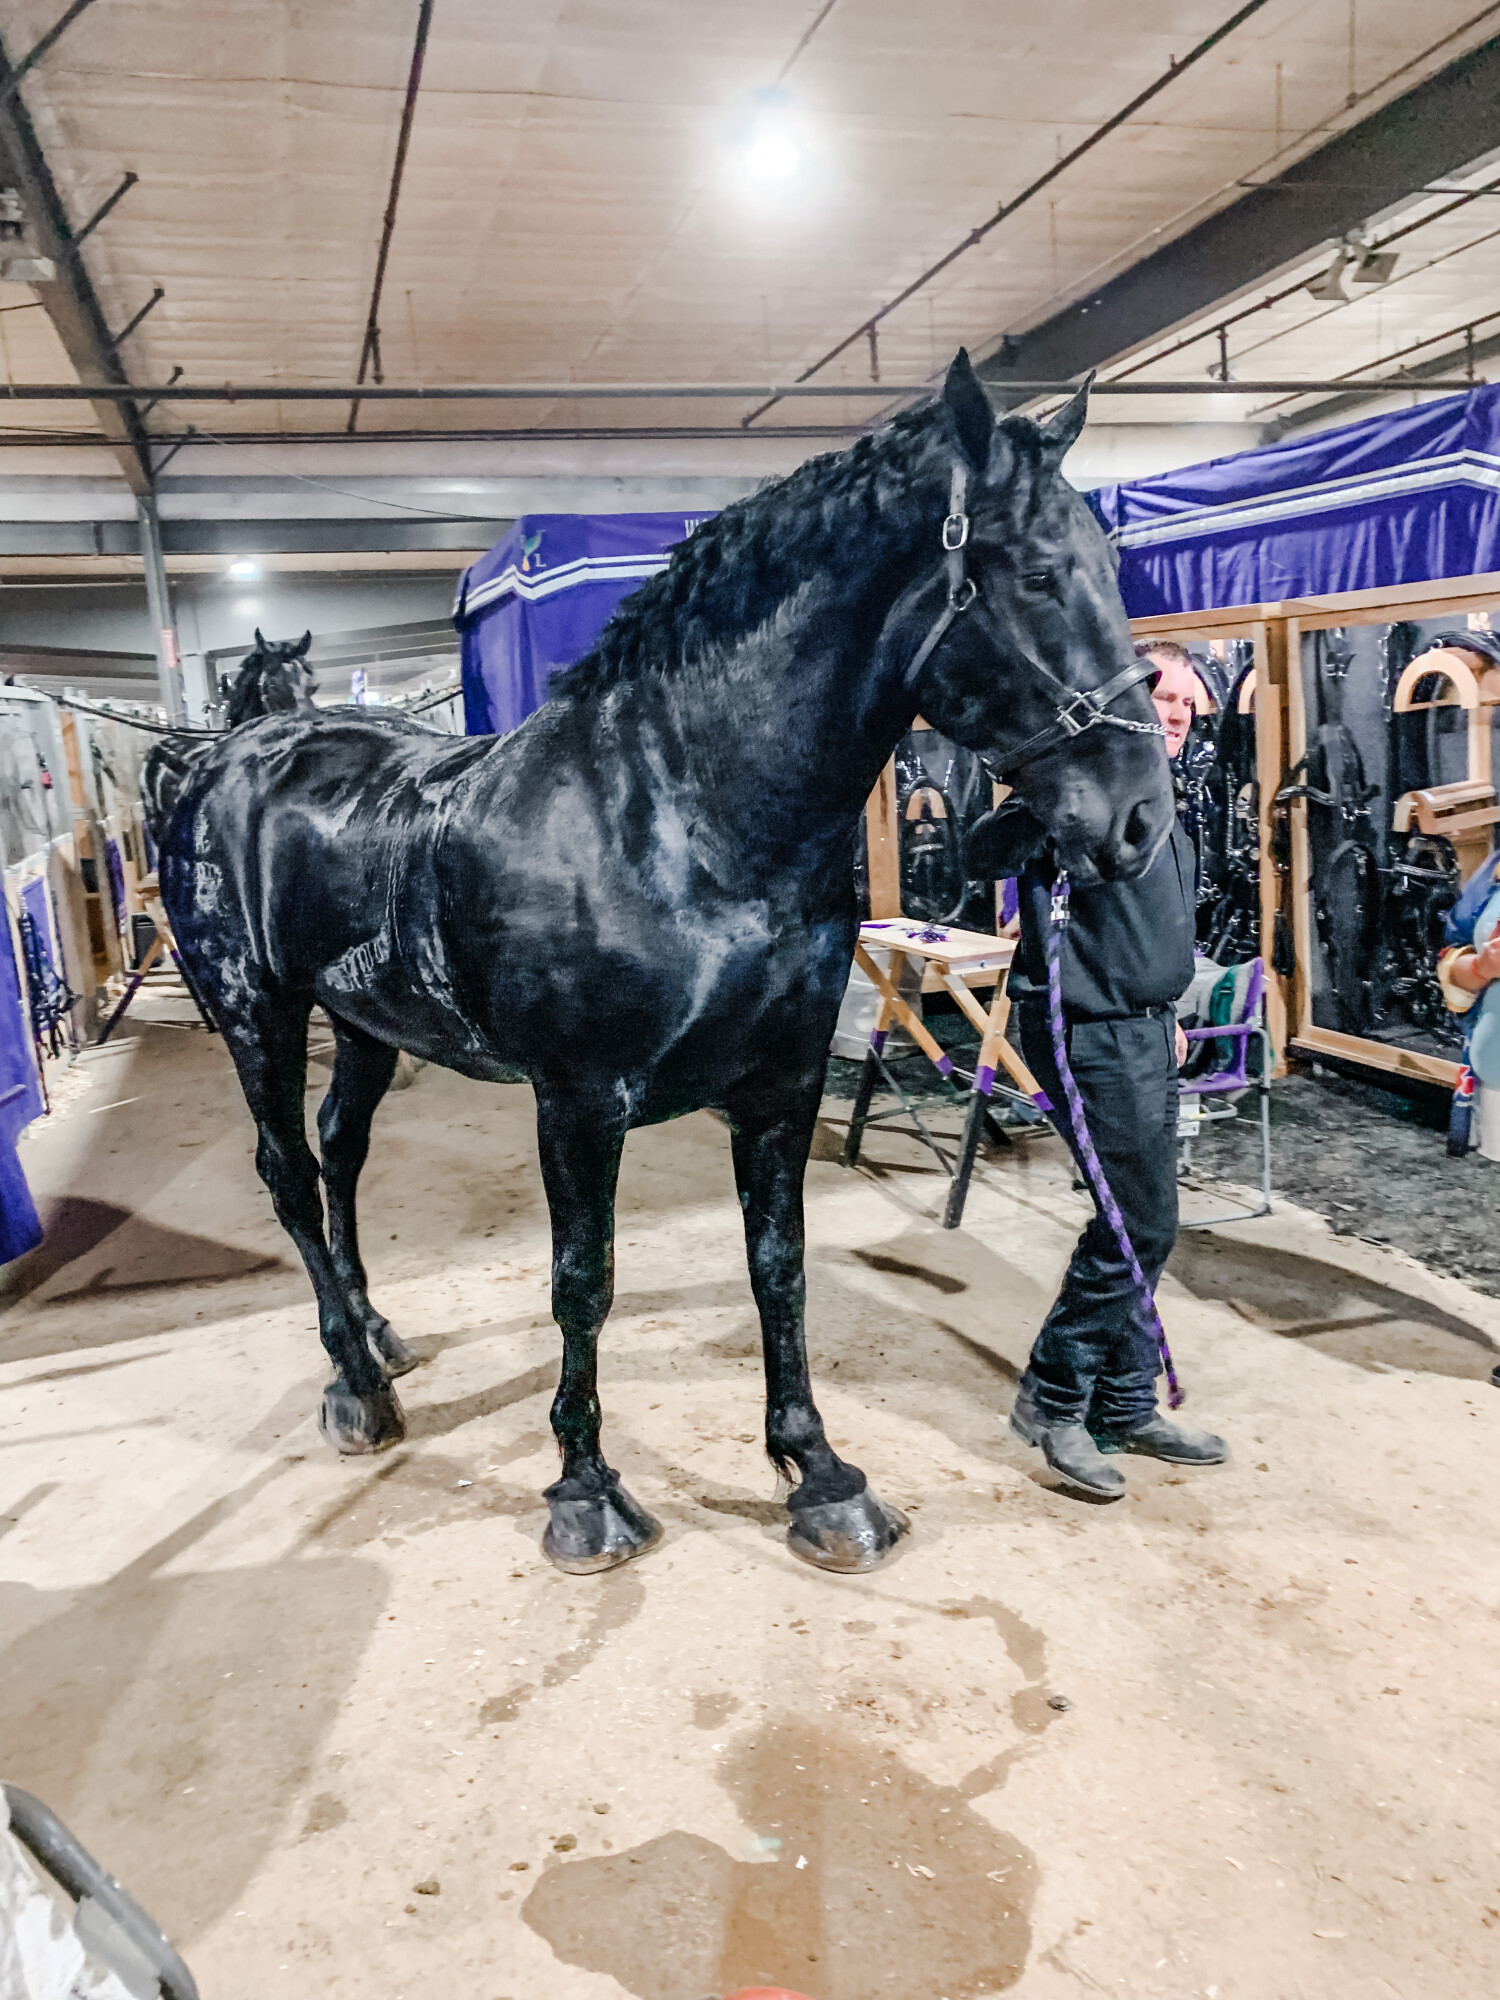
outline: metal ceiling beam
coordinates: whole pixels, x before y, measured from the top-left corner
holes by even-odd
[[[225,559],[285,555],[466,551],[498,542],[514,523],[510,516],[490,518],[458,517],[449,520],[301,519],[168,519],[159,523],[163,556],[221,556]],[[0,557],[139,556],[145,552],[140,521],[75,519],[52,521],[0,521]]]
[[[1026,333],[1008,337],[978,368],[1002,408],[1012,407],[1032,395],[1018,377],[1077,377],[1151,341],[1364,223],[1394,199],[1396,187],[1416,190],[1456,173],[1500,144],[1500,41],[1498,36],[1467,54],[1286,170]]]
[[[102,397],[90,396],[107,443],[115,450],[132,490],[139,496],[150,493],[152,478],[150,442],[123,369],[114,351],[110,329],[76,244],[66,211],[31,120],[16,89],[19,77],[0,42],[0,164],[18,192],[42,254],[57,263],[57,279],[46,286],[43,301],[67,353],[80,376],[102,382],[109,392]]]
[[[358,388],[321,385],[273,385],[193,384],[158,387],[137,385],[0,383],[0,402],[88,401],[202,403],[327,403],[344,401],[354,392],[363,400],[399,403],[739,400],[767,393],[763,385],[683,383],[631,384],[388,385]],[[1307,394],[1341,390],[1350,386],[1343,378],[1273,378],[1224,381],[1214,378],[1097,381],[1094,396],[1136,397],[1262,393]],[[937,394],[931,383],[880,384],[802,384],[774,390],[777,397],[889,401]],[[1009,381],[1009,387],[1029,397],[1073,393],[1078,384],[1065,376]],[[1361,385],[1364,394],[1377,395],[1408,386],[1398,375]],[[1427,386],[1446,389],[1472,386],[1465,381],[1442,381]],[[204,434],[204,442],[222,441]]]
[[[1265,433],[1268,441],[1311,427],[1322,427],[1357,409],[1366,399],[1358,394],[1356,384],[1346,384],[1341,392],[1306,408],[1269,419]],[[1432,378],[1465,364],[1476,364],[1500,355],[1500,333],[1472,341],[1462,349],[1446,352],[1425,362],[1416,363],[1403,372],[1413,377],[1409,387],[1428,388]],[[1470,387],[1483,386],[1482,382],[1473,382]]]
[[[49,31],[41,37],[3,81],[3,97],[8,100],[13,98],[23,78],[48,52],[54,44],[79,15],[91,4],[93,0],[72,0],[72,3]]]

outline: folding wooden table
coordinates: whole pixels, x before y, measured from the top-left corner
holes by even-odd
[[[961,1220],[980,1136],[987,1127],[996,1140],[1005,1138],[989,1110],[995,1092],[1044,1112],[1052,1107],[1031,1074],[1004,1037],[1009,1015],[1008,976],[1017,940],[904,918],[867,921],[860,930],[855,959],[882,996],[842,1154],[846,1166],[857,1162],[866,1125],[906,1117],[917,1127],[917,1135],[942,1161],[952,1180],[943,1226],[955,1229]],[[955,1075],[969,1084],[969,1106],[955,1162],[926,1129],[884,1061],[884,1049],[892,1023],[898,1023],[944,1079]],[[947,991],[982,1038],[974,1072],[959,1069],[897,990],[903,965],[911,959]],[[869,1113],[874,1091],[882,1075],[898,1098],[900,1107],[888,1113]],[[994,979],[993,995],[986,1011],[967,982],[976,976]],[[889,974],[870,956],[874,949],[892,954]],[[1012,1083],[996,1085],[997,1070],[1004,1070]]]

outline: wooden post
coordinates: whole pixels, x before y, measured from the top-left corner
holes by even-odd
[[[1258,622],[1253,630],[1257,784],[1259,799],[1258,831],[1261,953],[1265,969],[1266,1021],[1273,1047],[1281,1053],[1281,1070],[1284,1074],[1288,1019],[1288,983],[1275,972],[1273,957],[1278,912],[1287,923],[1291,917],[1283,892],[1290,879],[1280,876],[1270,853],[1275,794],[1286,780],[1285,723],[1288,662],[1285,623],[1279,620]]]
[[[875,789],[867,800],[866,815],[870,915],[872,919],[887,919],[901,916],[900,851],[895,763],[893,757],[883,769]]]

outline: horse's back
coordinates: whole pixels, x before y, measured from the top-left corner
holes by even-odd
[[[327,713],[267,717],[240,727],[193,762],[182,782],[162,844],[161,879],[164,903],[190,955],[212,960],[229,953],[295,985],[305,985],[328,959],[365,937],[389,897],[393,873],[406,872],[434,826],[433,797],[446,792],[493,748],[493,739],[450,738],[400,721]]]

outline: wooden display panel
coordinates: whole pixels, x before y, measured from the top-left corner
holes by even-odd
[[[1287,707],[1287,764],[1294,767],[1307,752],[1308,722],[1301,660],[1303,635],[1332,628],[1449,618],[1457,628],[1466,624],[1471,613],[1494,616],[1500,630],[1500,572],[1291,601],[1273,608],[1284,617]],[[1291,903],[1298,974],[1291,986],[1291,1047],[1310,1056],[1325,1055],[1452,1089],[1458,1080],[1458,1063],[1437,1055],[1329,1028],[1314,1021],[1310,969],[1314,962],[1311,855],[1306,802],[1295,801],[1291,810],[1292,862]]]
[[[1268,605],[1199,613],[1170,614],[1131,620],[1135,640],[1168,639],[1184,645],[1247,640],[1252,644],[1259,816],[1261,954],[1265,968],[1267,1025],[1276,1050],[1285,1050],[1293,1003],[1289,982],[1277,976],[1271,961],[1276,913],[1289,916],[1289,885],[1279,878],[1269,850],[1273,801],[1284,780],[1286,764],[1287,643],[1282,606]]]

